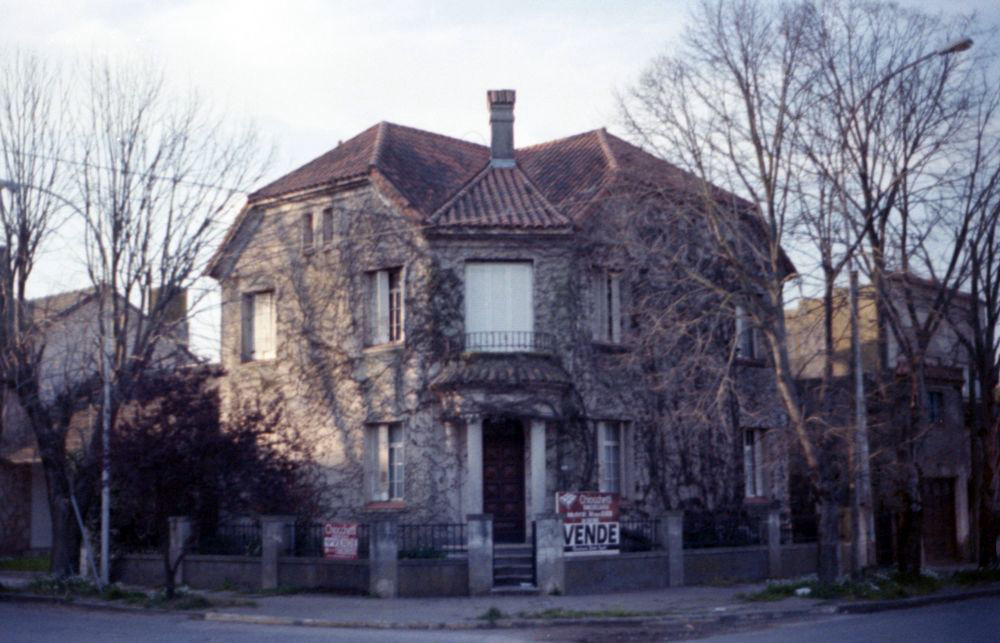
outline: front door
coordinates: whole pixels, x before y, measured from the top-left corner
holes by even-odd
[[[945,477],[923,478],[921,487],[923,510],[923,541],[926,560],[930,562],[953,561],[956,557],[955,520],[955,478]]]
[[[483,426],[483,512],[492,515],[495,542],[525,542],[525,454],[524,431],[521,421],[511,418],[485,419]]]

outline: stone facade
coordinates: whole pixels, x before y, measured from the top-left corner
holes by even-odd
[[[222,389],[223,413],[237,413],[241,406],[270,396],[283,398],[286,422],[312,441],[329,478],[328,517],[351,519],[373,510],[400,511],[404,522],[439,521],[464,522],[466,515],[484,513],[484,495],[495,481],[488,461],[502,422],[519,459],[502,465],[518,470],[517,509],[528,526],[535,515],[553,512],[556,490],[600,488],[602,472],[600,422],[620,422],[620,489],[626,513],[656,516],[665,506],[714,505],[722,500],[701,498],[700,484],[664,493],[652,483],[654,469],[714,452],[725,462],[725,476],[706,461],[698,465],[707,485],[729,484],[728,497],[739,497],[742,444],[740,425],[767,430],[764,504],[787,504],[784,419],[764,363],[737,364],[728,372],[737,418],[705,429],[700,454],[674,453],[669,461],[655,462],[646,442],[670,432],[670,427],[652,427],[638,362],[630,351],[633,276],[639,272],[616,249],[615,224],[582,226],[553,214],[551,225],[514,225],[500,219],[488,224],[434,225],[374,169],[364,175],[341,179],[335,175],[312,186],[270,197],[267,187],[253,197],[212,264],[211,274],[219,280],[222,292],[222,363],[227,373]],[[530,264],[531,331],[503,331],[503,341],[521,337],[505,347],[476,345],[466,326],[467,265],[478,262]],[[402,338],[376,344],[371,331],[373,274],[398,267],[401,276]],[[248,359],[245,344],[248,296],[273,291],[276,325],[276,349],[273,359]],[[595,265],[615,265],[621,339],[613,342],[594,340],[593,287]],[[384,482],[385,463],[378,460],[379,425],[402,426],[404,486],[402,497],[381,498],[371,492]],[[478,175],[488,181],[494,172],[520,172],[521,161],[487,168]],[[723,333],[719,353],[726,355],[732,333]],[[335,161],[339,150],[351,151],[353,140],[330,153]],[[529,182],[523,193],[540,198]],[[712,442],[722,434],[726,444]]]

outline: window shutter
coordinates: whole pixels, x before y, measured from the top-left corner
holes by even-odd
[[[389,276],[388,271],[379,271],[373,274],[372,283],[372,343],[381,344],[388,342],[389,318],[388,302],[389,298]]]
[[[610,290],[610,299],[611,309],[610,313],[611,323],[610,334],[611,332],[610,340],[615,343],[621,343],[621,320],[620,275],[616,274],[609,274],[608,283]]]
[[[253,358],[254,349],[253,326],[254,322],[253,315],[253,295],[244,295],[242,299],[242,359],[248,360]]]
[[[254,358],[259,359],[271,359],[275,356],[274,299],[273,292],[260,292],[253,295],[253,328],[252,332],[254,347]]]
[[[626,498],[630,497],[632,489],[632,435],[631,424],[622,422],[619,437],[621,458],[620,471],[620,494],[622,498]]]
[[[735,335],[737,355],[743,357],[747,357],[744,353],[744,337],[746,330],[745,312],[741,306],[737,306],[735,313]]]
[[[607,300],[606,281],[606,273],[602,270],[594,273],[591,280],[592,286],[592,321],[593,339],[598,340],[602,340],[606,339]]]
[[[389,446],[389,429],[388,425],[382,424],[377,427],[377,499],[382,500],[388,500],[389,496],[389,460],[388,456]]]
[[[596,422],[597,444],[597,459],[598,491],[607,491],[605,478],[606,474],[605,451],[605,422]]]

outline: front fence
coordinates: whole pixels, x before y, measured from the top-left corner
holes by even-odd
[[[653,519],[645,519],[643,520],[622,520],[620,524],[621,552],[636,552],[651,551],[661,549],[662,545],[657,539],[659,520]]]
[[[683,545],[685,549],[720,547],[738,547],[767,544],[765,515],[742,512],[685,512],[683,528]]]
[[[259,556],[261,552],[261,529],[259,521],[247,522],[223,523],[217,526],[214,532],[204,531],[199,534],[197,541],[197,554]]]
[[[285,539],[286,547],[284,554],[299,557],[324,557],[324,523],[300,523],[285,525],[286,535]],[[370,544],[369,527],[366,523],[358,524],[358,559],[368,559]]]
[[[398,555],[399,559],[432,558],[444,558],[465,555],[467,549],[465,527],[465,523],[438,523],[436,524],[399,524],[397,533]]]

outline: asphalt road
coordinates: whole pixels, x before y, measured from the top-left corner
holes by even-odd
[[[315,640],[360,642],[395,641],[438,643],[484,641],[490,642],[509,641],[656,641],[679,640],[676,629],[668,633],[658,626],[550,627],[528,631],[496,630],[467,630],[463,631],[423,630],[337,629],[210,622],[192,619],[185,615],[91,611],[71,607],[37,604],[0,602],[0,641],[57,641],[61,643],[80,641],[97,641],[104,643],[143,641],[233,641]],[[913,609],[890,611],[867,615],[844,615],[781,623],[765,628],[748,628],[730,624],[723,633],[717,626],[689,633],[698,640],[717,642],[793,642],[844,643],[848,641],[909,642],[991,642],[1000,640],[1000,596]]]

